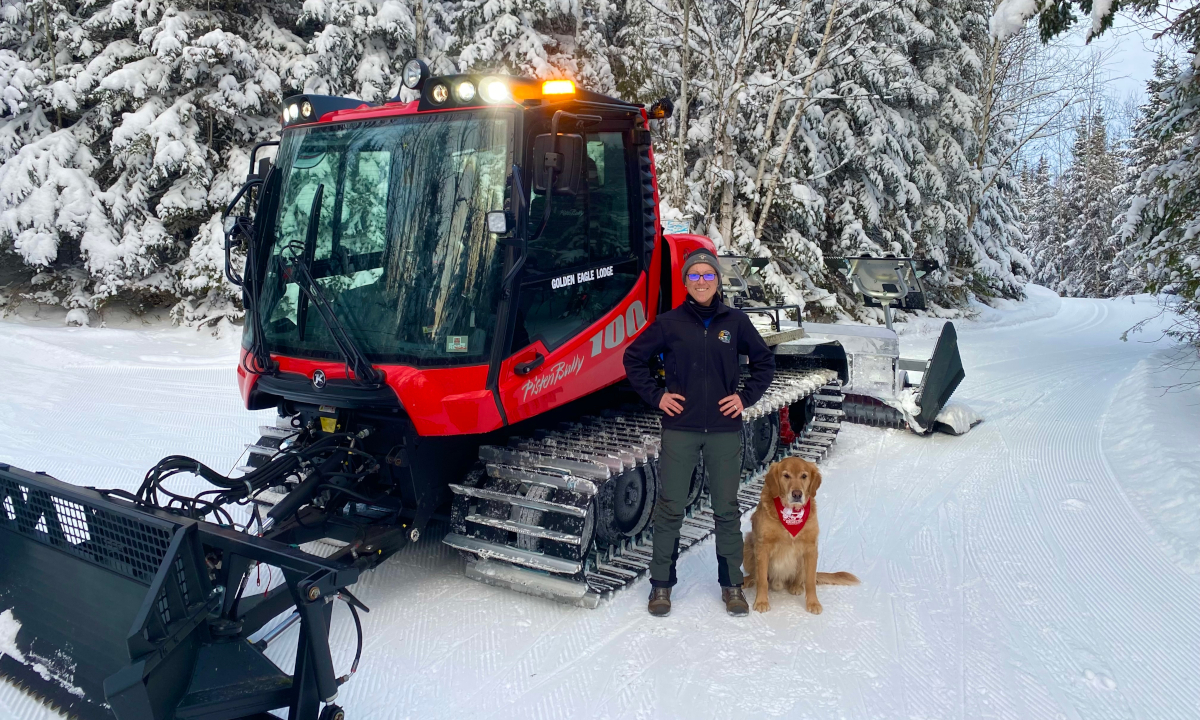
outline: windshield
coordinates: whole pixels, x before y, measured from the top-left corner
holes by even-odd
[[[317,283],[349,335],[372,362],[401,362],[419,365],[486,363],[493,335],[503,257],[495,236],[486,229],[486,212],[504,209],[512,133],[511,115],[456,112],[295,131],[285,134],[278,158],[281,199],[267,235],[271,243],[260,306],[265,344],[270,351],[297,356],[342,359],[328,330],[293,279],[297,260],[306,259]],[[314,242],[306,243],[315,196],[322,185]]]

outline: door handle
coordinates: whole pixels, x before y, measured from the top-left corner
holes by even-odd
[[[528,374],[543,364],[545,360],[545,356],[540,353],[536,353],[535,358],[529,361],[517,363],[514,367],[515,374],[519,376],[523,376]]]

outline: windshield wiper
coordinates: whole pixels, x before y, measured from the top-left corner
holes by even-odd
[[[324,185],[320,183],[316,190],[310,212],[305,241],[299,257],[292,255],[293,277],[303,295],[298,301],[297,318],[299,337],[303,339],[309,301],[313,305],[341,354],[354,380],[363,380],[376,386],[384,381],[384,373],[373,366],[360,349],[337,316],[311,272],[311,262],[315,251]]]

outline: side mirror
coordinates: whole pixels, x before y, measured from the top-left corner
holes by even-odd
[[[258,165],[257,173],[252,174],[251,178],[254,179],[265,180],[272,167],[272,162],[270,158],[263,158],[259,160]]]
[[[251,218],[244,216],[239,216],[229,215],[224,218],[223,225],[227,245],[234,246],[240,245],[240,235],[250,235],[251,229]]]
[[[504,235],[510,232],[512,228],[512,223],[509,213],[505,211],[489,211],[486,216],[488,231],[500,235]]]
[[[552,170],[554,175],[554,195],[577,195],[582,189],[583,178],[582,173],[584,153],[584,142],[582,136],[577,134],[558,134],[556,149],[553,136],[548,133],[539,135],[535,138],[533,152],[534,176],[533,190],[541,194],[547,194]]]

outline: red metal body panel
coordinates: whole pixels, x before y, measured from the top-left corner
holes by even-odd
[[[678,307],[687,295],[682,278],[682,261],[688,254],[697,249],[705,249],[716,255],[715,243],[709,237],[692,234],[672,234],[664,236],[665,244],[669,247],[671,268],[671,298],[673,307]]]
[[[386,382],[395,392],[418,432],[424,436],[436,436],[485,433],[502,427],[503,423],[490,391],[486,389],[487,365],[442,368],[418,369],[401,365],[375,365],[386,374]],[[318,368],[330,379],[341,379],[347,377],[344,362],[302,359],[272,354],[282,372],[300,374],[310,379]],[[239,363],[238,378],[243,400],[248,403],[249,395],[257,376],[249,376]]]
[[[500,376],[500,394],[510,423],[518,422],[602,389],[625,378],[623,359],[625,349],[636,335],[649,324],[645,303],[647,278],[644,272],[625,299],[612,311],[552,352],[548,352],[539,341],[504,360]],[[515,364],[533,360],[538,352],[547,357],[542,365],[528,375],[518,377],[513,370]]]
[[[245,407],[249,407],[249,396],[259,376],[248,373],[245,369],[249,352],[245,347],[241,347],[239,357],[239,362],[236,369],[239,391]]]

